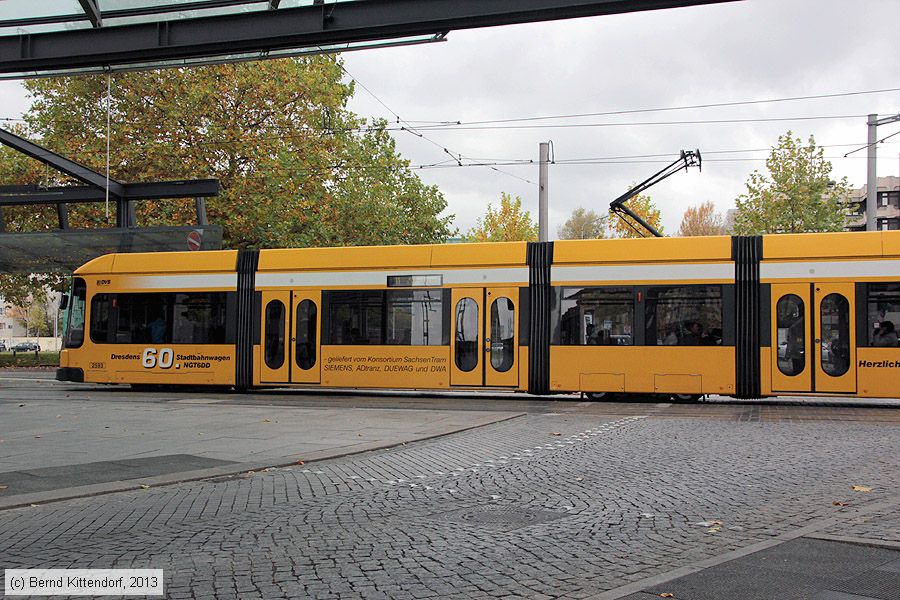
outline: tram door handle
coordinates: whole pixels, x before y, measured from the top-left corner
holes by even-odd
[[[485,338],[485,342],[484,351],[488,354],[491,350],[491,339],[489,338]]]
[[[821,342],[822,341],[818,338],[817,338],[813,340],[815,344],[820,344]]]

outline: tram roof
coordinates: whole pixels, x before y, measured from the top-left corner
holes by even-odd
[[[525,264],[527,243],[523,242],[498,242],[494,243],[282,249],[265,249],[260,252],[259,272],[289,269],[382,269],[453,267],[470,267]],[[731,260],[731,236],[710,236],[704,237],[555,241],[554,246],[554,264],[650,262],[702,262]],[[764,260],[900,257],[900,231],[880,231],[773,235],[763,236]],[[216,251],[110,254],[94,259],[76,270],[76,274],[109,273],[147,273],[234,272],[237,250]]]

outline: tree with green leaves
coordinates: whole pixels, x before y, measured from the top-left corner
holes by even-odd
[[[517,195],[514,199],[508,194],[502,191],[500,204],[497,209],[488,204],[485,216],[477,220],[476,225],[463,237],[464,241],[471,242],[533,241],[538,241],[538,224],[533,221],[529,211],[522,211],[522,200]]]
[[[761,234],[842,231],[846,216],[845,202],[851,192],[846,177],[836,182],[831,179],[832,164],[824,158],[824,150],[815,143],[814,137],[810,136],[805,146],[800,138],[793,138],[793,132],[789,131],[780,137],[766,162],[767,175],[754,170],[746,184],[747,191],[737,198],[737,211],[734,224],[735,233],[742,235],[757,235]]]
[[[716,212],[714,204],[709,200],[697,206],[688,207],[684,214],[679,230],[679,236],[703,236],[722,235],[725,230],[724,221],[721,215]]]
[[[216,177],[220,182],[220,196],[206,200],[210,222],[223,225],[226,248],[399,244],[440,242],[455,234],[443,195],[436,187],[424,185],[400,156],[383,120],[368,122],[346,108],[355,86],[342,80],[341,58],[332,55],[117,74],[113,76],[109,99],[105,76],[29,80],[25,84],[33,103],[17,133],[103,173],[106,167],[107,99],[110,107],[110,177],[126,182]],[[67,185],[71,180],[18,153],[0,147],[0,180],[5,184]],[[138,226],[182,225],[194,222],[193,200],[138,201],[136,212]],[[55,206],[6,209],[7,232],[34,231],[55,228]],[[114,226],[115,214],[100,204],[70,205],[69,220],[73,228]],[[0,294],[20,297],[28,276],[0,277]]]
[[[574,209],[570,216],[562,226],[558,229],[558,237],[563,240],[584,239],[596,239],[605,237],[606,228],[608,219],[607,215],[599,215],[592,210],[587,210],[581,207]]]
[[[627,201],[627,207],[662,234],[663,230],[661,220],[661,212],[655,205],[649,195],[639,194]],[[613,215],[610,219],[609,229],[613,237],[622,238],[637,238],[651,235],[641,226],[628,217],[621,217]]]

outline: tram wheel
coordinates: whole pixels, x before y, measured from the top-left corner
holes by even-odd
[[[681,403],[695,403],[699,401],[702,396],[701,394],[673,394],[671,397],[673,401]]]
[[[603,392],[588,392],[584,395],[590,400],[595,401],[607,401],[611,400],[613,395],[611,393]]]

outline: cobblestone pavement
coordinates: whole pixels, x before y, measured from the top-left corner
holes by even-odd
[[[590,412],[533,414],[467,432],[372,453],[219,480],[176,485],[0,512],[0,567],[154,567],[166,570],[167,598],[490,598],[495,597],[582,598],[781,535],[832,516],[837,524],[828,531],[857,527],[856,535],[877,536],[900,519],[897,509],[858,515],[858,510],[890,502],[900,479],[900,432],[896,423],[802,419],[742,419],[740,410],[731,417],[652,416],[653,408],[643,408],[648,415],[603,416]],[[852,485],[868,486],[871,492],[854,492]]]

